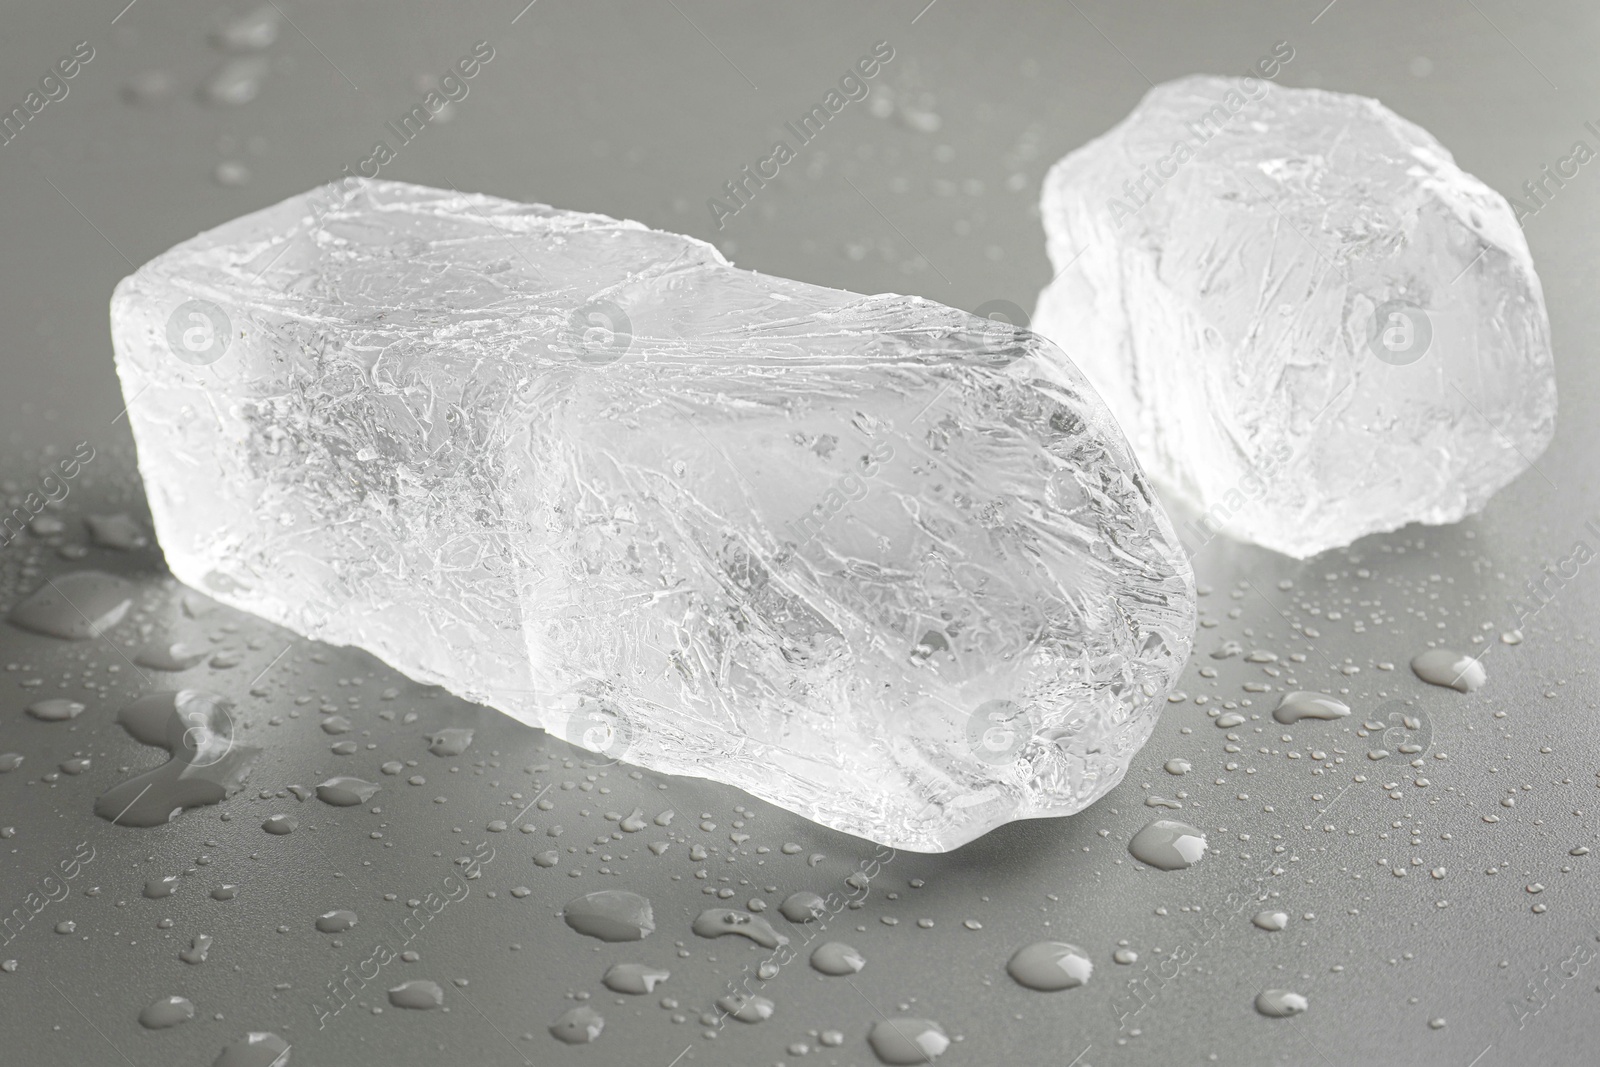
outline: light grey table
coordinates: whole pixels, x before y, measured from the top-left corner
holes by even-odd
[[[739,939],[702,940],[688,926],[703,907],[764,902],[780,928],[806,940],[772,911],[793,890],[838,891],[874,850],[722,787],[605,766],[512,720],[420,688],[363,654],[313,645],[223,609],[189,620],[156,549],[85,549],[84,515],[144,511],[106,331],[106,301],[117,279],[184,237],[358,167],[438,78],[482,40],[494,51],[450,114],[395,150],[382,175],[606,213],[713,240],[742,266],[865,292],[914,292],[971,310],[998,300],[1027,308],[1050,275],[1034,205],[1046,166],[1123,116],[1151,83],[1193,72],[1240,72],[1283,40],[1295,49],[1280,81],[1373,94],[1438,135],[1466,168],[1509,195],[1594,133],[1600,12],[1578,0],[1184,4],[903,2],[760,5],[709,1],[292,4],[254,101],[206,107],[196,95],[226,59],[207,38],[228,16],[192,0],[70,1],[0,11],[0,106],[12,108],[81,41],[94,55],[0,150],[3,471],[8,510],[81,441],[96,450],[62,506],[63,535],[18,537],[0,548],[5,607],[52,576],[89,565],[137,579],[145,605],[105,643],[67,644],[0,626],[0,748],[26,760],[0,779],[0,915],[43,898],[0,949],[0,1058],[9,1063],[205,1064],[246,1031],[277,1031],[297,1064],[868,1064],[870,1024],[904,1014],[937,1019],[956,1041],[940,1062],[966,1064],[1592,1064],[1600,924],[1596,847],[1595,575],[1580,568],[1512,646],[1499,644],[1525,583],[1596,536],[1596,262],[1600,164],[1589,164],[1525,223],[1553,317],[1562,411],[1555,444],[1481,516],[1448,529],[1409,529],[1304,563],[1217,541],[1198,556],[1204,628],[1175,702],[1121,788],[1079,817],[1009,826],[949,856],[895,855],[823,936],[858,946],[868,967],[849,981],[821,976],[796,959],[764,984],[773,1018],[708,1028],[699,1017],[763,951]],[[115,711],[147,684],[123,657],[147,630],[187,625],[239,661],[175,676],[235,698],[240,735],[267,751],[243,793],[152,830],[110,826],[90,813],[95,796],[165,757],[116,726]],[[718,220],[708,204],[880,41],[894,49],[865,99],[851,104],[741,209]],[[319,1030],[323,990],[484,842],[494,859],[410,944],[418,960],[392,962]],[[639,945],[606,946],[568,931],[555,914],[573,895],[623,887],[652,898],[658,930]],[[1033,994],[1005,976],[1009,953],[1040,937],[1077,943],[1096,965],[1083,989]],[[1133,862],[1125,844],[1143,823],[1165,814],[1205,829],[1211,853],[1191,871],[1161,873]],[[1471,696],[1423,686],[1404,666],[1430,640],[1487,653],[1488,686]],[[1362,721],[1409,697],[1431,742],[1422,764],[1369,759]],[[1271,693],[1295,685],[1345,693],[1358,714],[1338,723],[1273,724]],[[371,805],[339,809],[288,792],[343,772],[382,782]],[[599,985],[605,967],[629,958],[673,972],[651,996],[621,997]],[[599,1041],[569,1049],[545,1028],[581,1002],[607,1018]],[[389,1008],[383,990],[410,978],[440,983],[446,1011]],[[139,1011],[166,995],[190,998],[198,1017],[167,1031],[141,1028]],[[1311,1009],[1295,1019],[1264,1019],[1251,1004],[1266,987],[1303,992]],[[36,722],[22,708],[56,694],[88,705],[68,723]],[[448,724],[477,729],[465,754],[432,756],[425,736]],[[1211,657],[1227,640],[1278,654],[1277,665]],[[83,841],[95,854],[70,882],[45,880]],[[315,917],[352,908],[361,924],[343,935],[316,932]],[[215,939],[205,963],[179,961],[197,933]],[[1280,933],[1249,922],[1264,907],[1291,916]],[[274,813],[299,820],[287,837],[261,831]],[[350,734],[325,734],[326,707],[351,720]],[[1228,701],[1248,720],[1230,731],[1214,725]],[[149,900],[143,885],[169,875],[177,892]],[[141,105],[121,99],[130,83],[159,98]],[[1161,770],[1175,756],[1194,765],[1182,778]],[[647,827],[620,829],[637,807]]]

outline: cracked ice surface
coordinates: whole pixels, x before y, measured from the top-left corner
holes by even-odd
[[[120,283],[112,302],[115,351],[156,528],[170,567],[182,581],[315,639],[362,647],[407,673],[614,757],[661,771],[720,779],[829,826],[901,848],[945,851],[1012,819],[1075,813],[1112,788],[1152,729],[1165,693],[1188,655],[1194,624],[1193,579],[1174,534],[1110,415],[1082,379],[1043,339],[914,297],[855,295],[735,269],[709,244],[607,218],[387,181],[301,195],[180,244]]]
[[[1052,259],[1061,274],[1041,295],[1032,326],[1062,344],[1111,407],[1151,475],[1205,515],[1179,530],[1192,551],[1220,531],[1302,558],[1408,522],[1447,523],[1474,512],[1536,459],[1553,435],[1556,398],[1547,316],[1526,243],[1506,199],[1460,169],[1433,136],[1367,97],[1194,76],[1155,87],[1120,125],[1059,161],[1046,178],[1041,205]]]

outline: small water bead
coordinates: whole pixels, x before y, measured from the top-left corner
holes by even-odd
[[[179,957],[183,962],[196,965],[205,962],[209,950],[213,943],[213,939],[210,935],[202,934],[195,934],[192,939],[190,948],[179,951]]]
[[[788,943],[788,938],[780,934],[764,919],[746,912],[733,909],[714,908],[703,911],[695,919],[691,928],[696,935],[707,938],[716,938],[728,935],[734,935],[746,938],[765,948],[777,948]]]
[[[1304,719],[1327,720],[1336,720],[1350,715],[1351,709],[1345,703],[1330,695],[1316,692],[1294,691],[1284,695],[1273,712],[1274,719],[1281,724],[1294,724]]]
[[[1140,830],[1129,843],[1128,850],[1139,861],[1161,870],[1168,871],[1187,869],[1200,861],[1207,849],[1206,834],[1191,826],[1175,820],[1162,819],[1153,821]]]
[[[143,895],[149,899],[160,899],[171,896],[177,890],[179,883],[179,876],[167,876],[156,879],[146,880],[143,889]]]
[[[210,652],[209,647],[189,642],[168,640],[164,638],[158,638],[145,645],[135,656],[134,661],[137,666],[168,672],[179,672],[188,670],[198,665]]]
[[[1274,1018],[1285,1018],[1301,1014],[1307,1010],[1308,1002],[1305,996],[1289,990],[1269,989],[1259,994],[1255,1000],[1255,1008],[1262,1015]]]
[[[470,728],[448,728],[440,730],[429,737],[428,749],[434,756],[451,757],[462,755],[474,740],[474,730]]]
[[[950,1040],[939,1025],[931,1020],[910,1018],[880,1019],[873,1024],[868,1036],[869,1045],[882,1063],[895,1066],[932,1063],[949,1048]]]
[[[809,891],[798,891],[788,896],[779,906],[780,913],[788,920],[795,923],[807,923],[821,918],[826,912],[826,902],[820,895]]]
[[[327,912],[317,918],[314,925],[318,931],[324,933],[338,933],[345,932],[356,926],[358,921],[356,913],[350,910],[340,909]]]
[[[1076,946],[1065,942],[1041,941],[1026,946],[1014,953],[1007,964],[1007,973],[1020,985],[1037,991],[1050,992],[1076,988],[1085,984],[1092,974],[1093,966],[1088,954]]]
[[[442,1007],[444,1000],[444,990],[436,983],[422,978],[405,982],[387,991],[387,998],[390,1004],[398,1008],[417,1010],[430,1010]]]
[[[1164,765],[1164,769],[1168,774],[1176,776],[1181,776],[1189,773],[1192,769],[1192,764],[1186,759],[1179,757],[1175,757],[1168,760]]]
[[[605,1024],[604,1018],[592,1008],[585,1006],[577,1006],[560,1015],[548,1028],[549,1033],[558,1040],[568,1045],[585,1044],[592,1042],[598,1038],[602,1032]]]
[[[1117,964],[1124,965],[1130,965],[1136,962],[1139,958],[1137,952],[1131,949],[1125,948],[1119,948],[1113,952],[1113,959]]]
[[[83,519],[91,539],[97,546],[122,551],[129,551],[147,547],[149,539],[141,525],[130,516],[124,513],[105,515],[89,515]]]
[[[671,974],[668,970],[638,963],[619,963],[612,965],[605,973],[601,981],[607,988],[615,992],[632,995],[643,995],[652,993],[655,987],[669,978]]]
[[[652,906],[649,900],[637,894],[621,890],[600,890],[574,899],[563,908],[562,917],[568,926],[579,933],[608,942],[640,941],[655,931]]]
[[[1479,660],[1450,649],[1428,649],[1412,659],[1410,666],[1418,678],[1433,685],[1452,688],[1462,692],[1473,692],[1486,682],[1486,671]]]
[[[359,805],[368,801],[382,788],[378,785],[359,778],[347,776],[335,776],[315,786],[316,797],[331,806],[346,807]]]
[[[245,56],[228,61],[209,78],[202,89],[202,96],[208,103],[237,106],[248,103],[258,96],[263,82],[270,68],[267,59],[257,56]]]
[[[139,1025],[152,1030],[167,1029],[192,1020],[196,1013],[195,1005],[187,999],[177,996],[168,996],[154,1002],[142,1009],[138,1017]]]
[[[1256,914],[1251,921],[1257,927],[1263,930],[1271,932],[1281,931],[1286,928],[1289,918],[1286,912],[1271,910],[1264,910]]]
[[[740,1022],[751,1024],[762,1022],[770,1018],[775,1010],[775,1003],[767,998],[752,994],[732,993],[719,998],[715,1003],[718,1008]]]
[[[262,829],[266,832],[273,835],[282,836],[292,833],[299,825],[298,820],[288,814],[274,814],[262,822]]]
[[[285,1067],[290,1046],[283,1038],[273,1032],[251,1032],[224,1048],[211,1067]]]
[[[824,974],[832,976],[842,976],[857,973],[863,969],[866,963],[865,959],[858,950],[847,944],[840,942],[827,942],[815,949],[810,958],[812,968]]]
[[[47,722],[58,722],[71,720],[83,712],[87,707],[79,702],[63,698],[52,698],[39,701],[29,705],[26,709],[27,714],[36,719]]]

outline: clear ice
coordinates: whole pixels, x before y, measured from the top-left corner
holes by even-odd
[[[1109,412],[1067,360],[1037,336],[914,297],[858,295],[735,269],[709,244],[611,218],[391,182],[349,182],[293,198],[182,243],[121,282],[111,302],[115,352],[156,531],[173,574],[196,589],[319,640],[362,647],[403,671],[606,755],[664,772],[715,778],[837,829],[912,851],[946,851],[1013,819],[1076,813],[1114,786],[1152,730],[1165,694],[1188,655],[1194,627],[1193,579],[1182,548]]]
[[[1042,204],[1050,255],[1059,274],[1041,295],[1032,327],[1061,344],[1110,406],[1150,474],[1200,514],[1178,530],[1191,554],[1221,532],[1301,558],[1412,522],[1448,523],[1480,510],[1491,495],[1531,465],[1552,437],[1557,397],[1543,295],[1517,218],[1504,198],[1461,169],[1433,136],[1367,97],[1215,77],[1191,77],[1155,87],[1120,125],[1059,161],[1045,179]]]

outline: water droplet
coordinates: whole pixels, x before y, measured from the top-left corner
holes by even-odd
[[[237,895],[237,886],[233,885],[223,884],[213,889],[210,894],[211,898],[218,901],[227,901],[235,899]]]
[[[158,638],[145,645],[135,656],[135,664],[151,669],[172,672],[188,670],[199,664],[209,653],[209,647],[182,641],[169,641],[164,638]]]
[[[1443,648],[1425,651],[1412,659],[1410,666],[1418,678],[1433,685],[1452,688],[1462,692],[1473,692],[1486,682],[1486,671],[1477,659]]]
[[[138,698],[118,712],[118,723],[139,742],[166,749],[173,758],[158,768],[128,780],[101,795],[94,803],[95,814],[118,825],[141,827],[163,826],[187,808],[216,804],[240,790],[262,751],[258,748],[233,742],[232,704],[220,695],[186,688],[175,692],[156,692]]]
[[[143,1009],[138,1016],[139,1023],[147,1029],[155,1030],[173,1027],[192,1020],[196,1012],[194,1004],[187,999],[177,996],[168,996],[154,1002]]]
[[[441,1007],[444,1002],[444,990],[434,981],[419,979],[405,982],[388,990],[387,996],[390,1004],[398,1008],[417,1010],[429,1010]]]
[[[210,935],[202,934],[197,934],[192,937],[190,949],[180,950],[179,957],[183,962],[190,964],[199,964],[205,961],[210,948],[213,943],[213,939]]]
[[[655,931],[651,901],[637,894],[621,890],[601,890],[576,898],[564,907],[562,915],[568,926],[579,933],[609,942],[639,941]]]
[[[474,730],[470,728],[445,728],[430,736],[429,741],[429,751],[436,756],[447,757],[458,756],[465,752],[473,740]]]
[[[88,640],[99,636],[119,623],[132,606],[134,586],[122,579],[97,571],[78,571],[50,580],[11,610],[7,620],[14,625],[37,633],[69,640]]]
[[[604,1027],[604,1018],[592,1008],[585,1006],[580,1006],[571,1009],[561,1015],[548,1029],[551,1035],[558,1040],[570,1045],[590,1043],[599,1037]]]
[[[1065,942],[1041,941],[1026,946],[1016,952],[1007,963],[1007,972],[1017,982],[1027,988],[1047,992],[1076,988],[1085,984],[1092,974],[1093,966],[1087,954],[1076,946]]]
[[[771,1017],[775,1009],[775,1003],[767,998],[752,994],[734,993],[719,998],[715,1003],[718,1008],[740,1022],[752,1024],[764,1021]]]
[[[17,753],[8,752],[0,755],[0,773],[10,773],[18,769],[23,764],[25,757]]]
[[[812,968],[826,975],[841,976],[857,973],[863,969],[866,963],[865,959],[858,950],[847,944],[840,942],[827,942],[815,949],[810,958]]]
[[[931,1020],[907,1018],[881,1019],[873,1024],[868,1036],[869,1045],[882,1063],[895,1066],[931,1063],[949,1047],[950,1041],[940,1026]]]
[[[1298,1015],[1306,1011],[1308,1007],[1307,998],[1300,994],[1286,990],[1273,989],[1261,992],[1255,1000],[1255,1008],[1262,1015],[1275,1018],[1283,1018]]]
[[[202,92],[203,98],[212,103],[228,105],[242,105],[256,98],[269,68],[267,60],[261,57],[251,56],[231,60],[223,64],[206,83]]]
[[[1303,719],[1332,720],[1348,716],[1351,710],[1348,705],[1329,695],[1316,692],[1296,691],[1285,694],[1272,715],[1281,724],[1293,724]]]
[[[178,876],[167,876],[157,879],[147,880],[143,888],[143,895],[150,899],[160,899],[171,896],[178,889],[179,881]]]
[[[1192,764],[1186,759],[1179,757],[1175,757],[1167,761],[1164,765],[1164,769],[1168,774],[1176,776],[1181,776],[1189,773],[1192,769]]]
[[[820,895],[809,891],[798,891],[787,897],[779,906],[780,913],[788,920],[795,923],[807,923],[820,918],[826,913],[826,902]]]
[[[644,964],[634,963],[619,963],[613,965],[605,972],[602,981],[605,986],[615,992],[634,995],[650,994],[656,986],[670,977],[670,971]]]
[[[280,836],[289,834],[299,827],[298,821],[292,816],[285,814],[275,814],[267,818],[262,824],[262,829],[267,833]]]
[[[92,541],[100,547],[124,551],[136,550],[148,546],[149,540],[143,528],[127,514],[120,513],[109,515],[90,515],[85,518],[85,523]]]
[[[715,938],[731,934],[744,937],[766,948],[775,948],[788,943],[788,938],[777,933],[766,920],[747,912],[731,909],[714,908],[702,911],[692,924],[692,930],[696,935],[707,938]]]
[[[336,776],[316,785],[315,790],[318,798],[329,805],[343,807],[354,806],[367,802],[382,788],[378,785],[359,778],[347,776]]]
[[[357,915],[353,911],[342,909],[336,909],[323,914],[315,920],[315,926],[318,931],[324,933],[338,933],[345,932],[357,925],[358,921]]]
[[[532,858],[532,862],[536,865],[545,868],[555,867],[559,861],[559,853],[555,850],[550,850],[535,854]]]
[[[52,698],[35,702],[26,708],[27,713],[35,719],[48,722],[66,721],[75,718],[85,710],[85,704],[63,698]]]
[[[288,1067],[290,1045],[277,1034],[269,1032],[250,1032],[244,1037],[225,1047],[211,1067]]]
[[[1270,910],[1263,910],[1252,917],[1252,923],[1262,930],[1274,932],[1281,931],[1286,928],[1289,918],[1286,912]]]
[[[1189,825],[1175,820],[1162,819],[1151,822],[1138,832],[1129,843],[1128,850],[1139,861],[1165,871],[1188,869],[1200,860],[1208,847],[1204,833]]]

